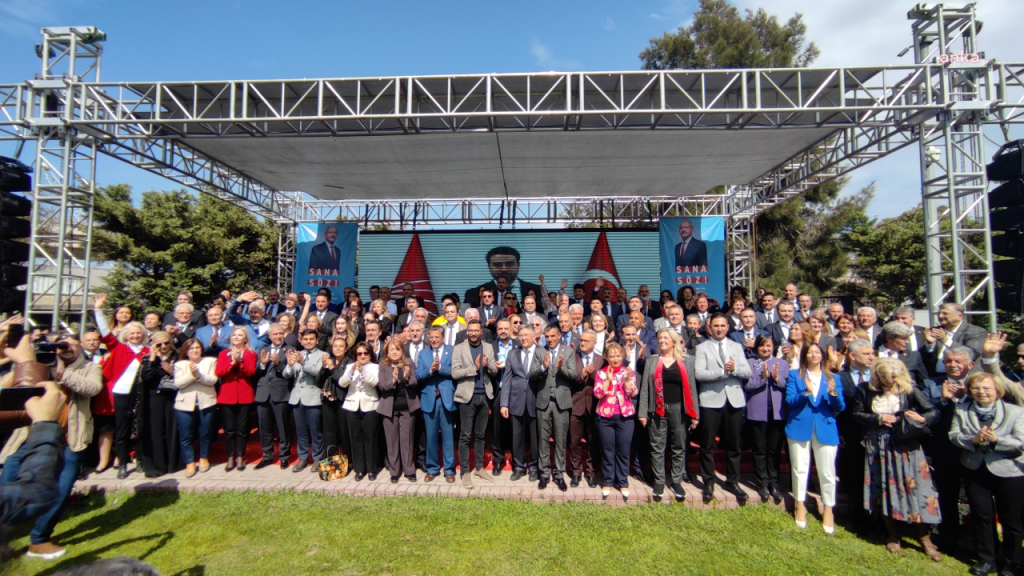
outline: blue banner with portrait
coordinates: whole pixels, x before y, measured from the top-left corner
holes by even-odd
[[[304,292],[314,295],[321,287],[330,289],[333,303],[341,303],[344,297],[343,288],[355,286],[356,257],[358,237],[358,225],[354,223],[302,223],[298,225],[297,238],[296,259],[293,283],[295,292],[300,293]]]
[[[723,299],[726,295],[725,238],[724,222],[722,217],[689,217],[685,218],[661,218],[659,226],[661,264],[661,289],[670,291],[677,300],[680,288],[687,285],[693,286],[698,292],[706,292],[711,298]]]

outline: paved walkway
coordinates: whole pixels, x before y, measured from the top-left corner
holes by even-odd
[[[603,500],[600,488],[590,488],[584,483],[563,493],[552,482],[543,490],[538,490],[536,482],[529,482],[526,477],[516,482],[510,481],[511,472],[505,469],[500,477],[492,477],[489,469],[486,474],[495,481],[486,484],[474,476],[474,488],[463,488],[460,479],[449,485],[441,475],[429,483],[423,480],[424,474],[419,471],[415,484],[403,477],[397,484],[391,484],[389,474],[383,470],[373,482],[365,478],[356,483],[354,473],[340,480],[324,481],[307,469],[295,474],[291,469],[281,470],[276,462],[262,470],[254,470],[251,462],[245,471],[225,471],[225,464],[213,464],[208,472],[186,479],[183,471],[149,480],[135,471],[123,480],[116,479],[116,469],[111,468],[100,474],[93,473],[87,479],[76,483],[76,492],[103,491],[167,491],[190,492],[219,491],[265,491],[288,490],[359,496],[401,496],[405,495],[496,498],[541,502],[584,501],[616,506],[653,502],[651,487],[634,478],[630,478],[630,496],[626,500],[614,488],[607,500]],[[729,509],[738,507],[735,496],[722,491],[719,484],[715,490],[715,500],[706,506],[702,501],[702,484],[683,484],[686,491],[685,505],[701,509]],[[773,502],[762,503],[748,479],[744,478],[742,485],[749,495],[747,506],[771,506],[791,508],[792,496],[787,492],[785,501],[777,505]],[[661,504],[671,504],[675,501],[667,491]],[[809,494],[809,498],[818,499],[818,494]]]

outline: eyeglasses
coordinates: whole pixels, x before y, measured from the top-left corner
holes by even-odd
[[[371,355],[365,352],[359,352],[355,355],[358,357],[368,357]]]
[[[512,321],[511,323],[514,325],[520,325],[523,323],[520,321]]]
[[[160,343],[155,343],[154,346],[159,348],[167,346],[169,344],[166,342],[158,342]]]

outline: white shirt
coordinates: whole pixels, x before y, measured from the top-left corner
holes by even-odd
[[[776,318],[775,315],[775,310],[773,309],[769,311],[764,311],[763,313],[767,320],[769,324],[774,323]]]
[[[270,323],[265,317],[258,323],[253,324],[253,328],[258,336],[263,336],[269,331]]]
[[[628,351],[628,365],[635,373],[636,369],[637,355],[641,346],[635,345],[632,350]]]
[[[386,308],[389,314],[393,317],[398,317],[398,308],[394,301],[388,300],[386,304]]]
[[[523,357],[524,371],[528,374],[530,369],[535,352],[536,348],[536,343],[529,348],[530,349],[523,350]]]
[[[412,357],[413,361],[417,361],[420,353],[423,348],[423,342],[421,341],[420,343],[410,342],[412,353]]]
[[[878,356],[881,358],[898,358],[898,353],[894,351],[889,349],[883,345],[879,347]]]

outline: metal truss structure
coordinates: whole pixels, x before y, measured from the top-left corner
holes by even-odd
[[[1024,64],[1001,63],[989,58],[944,63],[937,57],[962,44],[965,54],[977,54],[974,9],[919,5],[912,13],[916,64],[876,67],[540,73],[285,80],[174,82],[101,82],[99,76],[100,34],[94,29],[43,29],[43,74],[38,80],[0,86],[0,140],[37,141],[37,166],[45,154],[63,178],[59,184],[37,185],[34,199],[61,206],[58,229],[37,226],[33,239],[34,279],[53,279],[43,292],[52,295],[53,306],[43,306],[42,291],[29,296],[28,313],[70,313],[68,278],[87,277],[95,152],[100,152],[237,205],[280,224],[279,283],[289,282],[295,255],[294,225],[303,221],[345,220],[404,228],[425,224],[515,224],[596,221],[614,223],[680,215],[719,215],[726,218],[729,283],[751,286],[756,275],[754,218],[765,209],[916,142],[939,150],[941,174],[922,178],[929,217],[929,304],[933,312],[945,300],[965,303],[972,314],[994,319],[982,126],[1024,124]],[[367,137],[406,138],[416,134],[669,131],[820,131],[823,136],[758,177],[714,195],[549,198],[508,196],[482,199],[380,198],[314,199],[301,192],[277,190],[244,171],[203,152],[204,147],[232,139]],[[62,75],[53,67],[63,56],[70,65]]]

